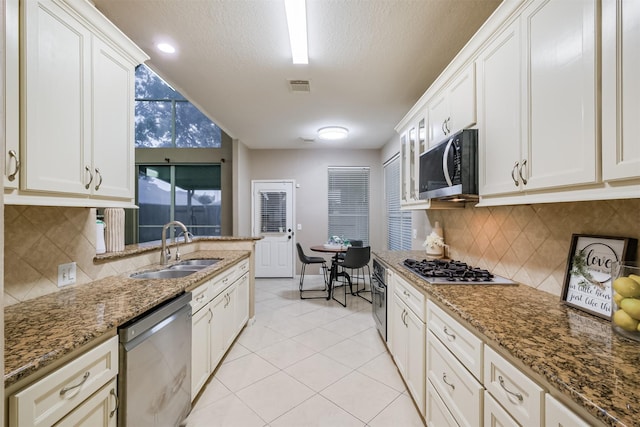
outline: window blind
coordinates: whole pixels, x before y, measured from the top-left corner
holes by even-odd
[[[337,236],[352,240],[362,240],[365,246],[369,246],[369,183],[370,171],[368,167],[328,167],[328,237]]]
[[[261,232],[266,233],[281,233],[285,231],[286,227],[286,192],[273,192],[261,191],[261,204],[260,208],[261,222]]]
[[[400,161],[399,156],[396,156],[385,165],[383,170],[384,176],[386,213],[387,215],[387,244],[388,250],[411,250],[411,234],[412,224],[411,211],[402,211],[400,208]]]

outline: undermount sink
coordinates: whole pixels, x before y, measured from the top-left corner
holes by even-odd
[[[186,270],[172,269],[167,269],[163,270],[153,271],[139,273],[135,273],[130,275],[131,278],[140,279],[166,279],[179,278],[184,277],[197,272],[197,269]]]
[[[214,264],[220,261],[220,259],[191,259],[189,260],[185,260],[180,262],[173,266],[173,267],[180,266],[199,266],[203,268]]]

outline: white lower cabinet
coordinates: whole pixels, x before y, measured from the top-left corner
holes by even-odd
[[[115,377],[109,384],[102,388],[69,414],[65,418],[55,425],[57,427],[96,427],[100,426],[107,427],[117,427],[117,386]]]
[[[39,380],[8,397],[9,427],[31,426],[36,427],[53,425],[99,427],[115,426],[116,420],[117,396],[114,382],[118,372],[118,336],[114,337],[91,349]]]
[[[229,270],[223,272],[192,291],[193,296],[192,303],[192,355],[191,398],[194,399],[200,391],[248,320],[249,302],[249,286],[248,261],[243,262]]]
[[[484,386],[500,405],[506,409],[519,424],[532,427],[543,425],[544,400],[545,391],[509,362],[491,348],[485,347]]]
[[[458,427],[458,424],[436,391],[432,383],[427,379],[426,406],[426,412],[425,419],[429,427]]]
[[[519,425],[495,400],[490,394],[485,392],[484,409],[484,427],[518,427]]]
[[[588,427],[591,426],[556,399],[549,394],[545,394],[545,427]]]

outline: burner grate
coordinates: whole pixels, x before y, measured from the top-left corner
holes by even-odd
[[[465,262],[453,260],[428,260],[424,259],[419,261],[414,259],[405,259],[404,266],[413,272],[431,283],[449,283],[490,284],[494,283],[507,284],[515,284],[513,282],[495,275],[485,269],[470,266]]]

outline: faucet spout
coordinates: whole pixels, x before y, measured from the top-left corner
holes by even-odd
[[[178,221],[171,221],[163,226],[162,231],[162,245],[160,261],[160,265],[166,265],[171,257],[169,249],[167,248],[166,235],[166,231],[169,227],[173,226],[177,226],[181,228],[186,237],[188,235],[188,231],[186,226],[182,222]],[[176,260],[179,260],[179,240],[177,240],[176,255]],[[185,242],[188,242],[187,238],[185,238]]]

